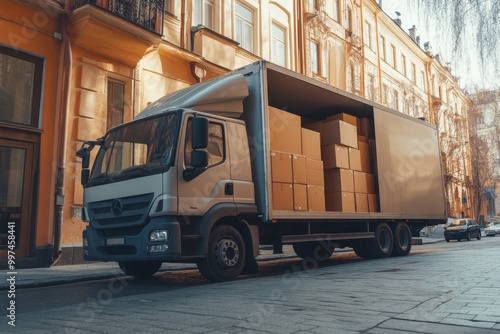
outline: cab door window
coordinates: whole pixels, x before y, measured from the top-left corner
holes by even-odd
[[[209,122],[209,137],[207,151],[209,155],[208,163],[209,162],[208,167],[214,166],[223,162],[225,158],[225,141],[224,136],[223,125],[219,123]],[[185,152],[184,156],[185,158],[185,167],[191,167],[192,138],[192,117],[188,122],[186,129]]]

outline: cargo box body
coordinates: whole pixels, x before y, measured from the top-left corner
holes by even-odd
[[[248,82],[249,95],[244,101],[243,118],[246,122],[252,159],[252,167],[258,211],[262,216],[262,221],[294,221],[298,220],[319,221],[373,221],[404,220],[424,225],[441,223],[446,217],[444,185],[437,131],[432,124],[391,110],[383,106],[266,62],[259,62],[239,69]],[[324,186],[326,197],[326,210],[283,210],[273,207],[273,167],[271,163],[273,150],[286,151],[290,156],[313,152],[315,160],[305,155],[306,160],[324,164],[324,174],[326,178],[321,179],[320,170],[306,175],[306,185]],[[350,170],[353,175],[354,190],[350,188],[348,181],[340,177],[340,168]],[[309,147],[304,149],[303,145],[311,145],[311,138],[314,134],[321,139],[320,147]],[[342,183],[331,185],[332,180],[341,180],[348,188],[343,189]],[[301,144],[301,132],[308,135]],[[338,203],[328,203],[341,198],[345,199]],[[324,158],[322,162],[317,159],[320,152]],[[355,210],[356,197],[359,210]],[[345,211],[333,209],[347,207]],[[274,173],[281,174],[275,167]]]

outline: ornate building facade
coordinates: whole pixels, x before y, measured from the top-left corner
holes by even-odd
[[[458,129],[456,121],[467,114],[467,99],[450,73],[431,53],[427,52],[372,0],[65,0],[5,0],[7,4],[0,20],[0,28],[8,33],[0,35],[0,186],[0,248],[0,257],[6,257],[8,222],[17,219],[19,266],[43,266],[81,262],[81,233],[85,227],[80,218],[80,209],[83,202],[80,181],[80,162],[74,154],[84,141],[99,138],[110,127],[130,120],[147,105],[168,93],[212,78],[260,59],[264,59],[415,117],[423,117],[438,125],[441,137],[450,215],[469,214],[462,200],[471,198],[467,185],[469,170],[467,144],[455,148],[451,141],[466,142],[468,126]],[[32,101],[27,107],[19,101]]]

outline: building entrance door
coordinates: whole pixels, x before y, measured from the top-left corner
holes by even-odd
[[[0,138],[0,257],[5,258],[8,249],[7,245],[12,245],[8,240],[15,240],[15,254],[16,258],[20,258],[29,256],[30,248],[32,244],[31,235],[34,210],[33,211],[34,180],[36,161],[35,157],[36,153],[35,147],[36,143],[9,140]]]

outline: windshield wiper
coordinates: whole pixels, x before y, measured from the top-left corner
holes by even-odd
[[[95,185],[107,183],[112,183],[116,182],[110,175],[106,173],[103,173],[97,176],[98,177],[93,178],[90,180],[88,181],[93,185]]]

